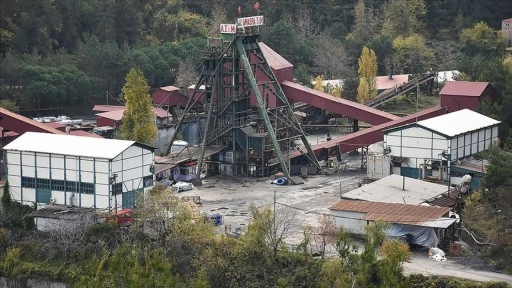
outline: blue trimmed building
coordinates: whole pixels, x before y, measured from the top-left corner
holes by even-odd
[[[31,132],[27,132],[4,147],[4,161],[6,177],[9,182],[12,199],[24,204],[32,205],[36,203],[38,208],[51,204],[110,210],[118,208],[133,208],[138,195],[152,188],[154,181],[154,148],[132,141]]]

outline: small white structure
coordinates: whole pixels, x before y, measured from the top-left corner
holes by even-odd
[[[373,179],[380,179],[390,175],[392,171],[391,170],[391,156],[387,155],[368,155],[367,164],[367,174],[368,178]]]
[[[402,126],[389,129],[384,132],[384,152],[393,156],[393,166],[399,169],[401,175],[413,178],[435,178],[439,180],[446,181],[450,172],[451,161],[463,158],[488,149],[498,136],[498,126],[501,122],[470,110],[464,109],[455,112]],[[394,173],[398,172],[393,169]]]
[[[27,132],[3,148],[7,177],[13,199],[23,204],[51,204],[103,209],[111,209],[115,207],[133,208],[138,194],[153,188],[154,156],[153,148],[133,141],[107,139],[31,132]]]

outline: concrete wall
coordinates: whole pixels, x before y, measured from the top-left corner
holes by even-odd
[[[334,220],[336,224],[336,226],[342,228],[349,233],[361,235],[365,235],[365,226],[367,225],[367,221],[363,220],[365,213],[345,211],[330,210],[330,214],[333,215]]]

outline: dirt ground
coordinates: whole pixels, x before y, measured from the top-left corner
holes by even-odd
[[[353,189],[357,188],[359,181],[366,176],[366,172],[359,169],[361,165],[361,156],[344,154],[341,159],[346,165],[344,171],[331,175],[312,175],[304,179],[305,184],[280,186],[272,183],[266,178],[226,177],[220,176],[203,179],[203,185],[198,187],[191,191],[179,193],[180,196],[200,196],[202,204],[201,212],[210,214],[217,213],[223,215],[223,224],[217,227],[218,233],[223,233],[227,229],[234,231],[238,227],[243,231],[251,221],[249,206],[273,208],[275,195],[276,199],[276,210],[291,213],[295,224],[286,239],[288,245],[298,245],[303,238],[303,229],[309,225],[313,227],[320,226],[319,221],[323,214],[329,214],[328,207],[340,199],[340,195]],[[444,262],[436,262],[428,258],[427,253],[414,253],[413,258],[409,263],[405,263],[404,268],[406,274],[417,273],[428,275],[443,275],[478,281],[502,281],[512,284],[512,276],[493,272],[485,271],[474,266],[462,265],[455,259],[449,259]],[[314,144],[317,142],[322,143],[326,137],[322,134],[308,135],[309,141]],[[369,146],[369,153],[375,153],[382,149],[382,142]],[[333,137],[340,135],[335,131],[330,131]]]

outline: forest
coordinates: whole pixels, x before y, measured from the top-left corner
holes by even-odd
[[[126,76],[132,67],[142,71],[151,88],[173,85],[184,89],[194,82],[193,74],[200,68],[202,53],[217,36],[219,23],[232,23],[238,16],[249,16],[258,13],[265,16],[265,24],[261,29],[260,39],[293,63],[296,81],[306,84],[313,78],[323,74],[323,79],[345,79],[345,84],[339,95],[355,101],[361,79],[358,70],[361,51],[374,51],[377,75],[408,73],[419,74],[431,69],[435,71],[456,70],[462,72],[461,80],[489,82],[499,92],[495,103],[483,105],[481,112],[501,121],[499,146],[482,155],[490,161],[482,191],[473,194],[465,207],[466,226],[493,245],[487,254],[506,272],[512,268],[512,235],[506,232],[510,230],[512,174],[512,112],[512,58],[506,54],[506,42],[499,32],[502,19],[512,18],[512,4],[502,0],[303,0],[299,1],[279,0],[258,1],[259,9],[255,12],[254,1],[213,0],[4,0],[0,2],[0,106],[31,116],[55,115],[64,111],[72,116],[88,114],[94,104],[114,104],[119,100]],[[241,240],[215,236],[209,223],[190,224],[189,215],[177,220],[161,238],[155,240],[144,237],[135,229],[128,232],[109,225],[94,226],[79,235],[39,235],[30,228],[30,208],[2,199],[6,209],[0,210],[0,274],[11,277],[34,275],[74,283],[78,287],[223,287],[414,287],[504,287],[414,276],[403,277],[401,264],[410,257],[400,244],[382,241],[379,226],[367,233],[368,252],[356,257],[348,252],[351,248],[344,233],[336,233],[330,240],[340,256],[334,262],[315,258],[305,252],[277,249],[282,243],[275,236],[271,225],[272,211],[253,209],[254,222]],[[385,247],[380,255],[375,252],[376,246]],[[310,235],[304,235],[304,246],[308,243]]]

